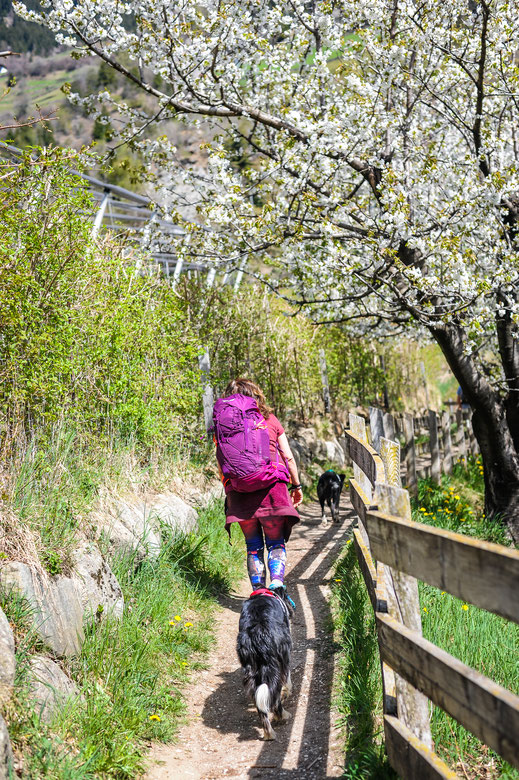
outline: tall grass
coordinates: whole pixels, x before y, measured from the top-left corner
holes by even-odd
[[[348,544],[337,566],[333,596],[336,632],[341,646],[338,703],[345,728],[346,767],[345,776],[351,778],[382,778],[394,776],[383,754],[382,707],[378,649],[372,610],[352,545]],[[419,583],[424,637],[515,693],[519,693],[519,626],[423,583]],[[413,519],[497,543],[509,544],[504,528],[499,522],[485,517],[483,510],[483,484],[482,467],[479,459],[470,458],[466,468],[458,463],[451,477],[443,476],[440,486],[427,479],[420,481],[418,499],[413,508]],[[467,778],[504,778],[517,780],[519,773],[439,708],[432,707],[431,728],[436,751],[451,766]]]
[[[344,553],[339,560],[335,572],[332,605],[336,641],[341,648],[338,661],[339,672],[335,703],[340,715],[339,722],[344,731],[345,768],[343,777],[349,780],[391,780],[397,776],[390,766],[384,753],[383,735],[381,678],[374,615],[358,565],[353,544],[348,539]]]
[[[23,753],[24,777],[63,780],[85,778],[136,778],[144,771],[149,740],[168,741],[175,737],[184,712],[182,690],[194,672],[202,668],[213,641],[217,595],[231,589],[233,580],[240,578],[243,570],[243,549],[241,545],[229,546],[223,527],[223,510],[219,500],[200,513],[197,531],[187,535],[175,535],[164,529],[164,543],[157,561],[145,560],[139,566],[131,556],[117,559],[113,565],[124,592],[125,610],[121,621],[99,617],[88,625],[80,656],[70,662],[68,670],[80,688],[81,698],[59,715],[49,727],[42,726],[30,708],[23,679],[18,680],[15,698],[10,708],[9,725],[15,749]],[[22,629],[15,613],[6,605],[8,616]]]

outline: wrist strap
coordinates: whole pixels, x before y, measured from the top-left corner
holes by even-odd
[[[291,484],[289,487],[289,490],[292,491],[300,489],[302,489],[302,485],[301,484],[295,485]]]

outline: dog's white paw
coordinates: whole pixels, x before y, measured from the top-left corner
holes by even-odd
[[[275,739],[276,737],[275,731],[271,728],[269,729],[264,729],[264,740],[267,741],[271,741]]]

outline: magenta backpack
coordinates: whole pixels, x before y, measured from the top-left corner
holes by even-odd
[[[225,398],[218,399],[214,405],[213,418],[217,448],[217,458],[225,478],[229,480],[231,488],[238,492],[252,492],[269,486],[280,480],[289,482],[289,474],[284,462],[280,462],[278,450],[277,462],[273,463],[270,456],[269,437],[265,419],[259,410],[255,399],[241,394],[235,394]]]

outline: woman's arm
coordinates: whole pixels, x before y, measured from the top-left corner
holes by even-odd
[[[285,433],[283,433],[278,438],[278,447],[288,469],[292,485],[300,485],[298,471],[296,463]],[[301,503],[303,499],[301,487],[290,492],[294,506],[295,508]]]

